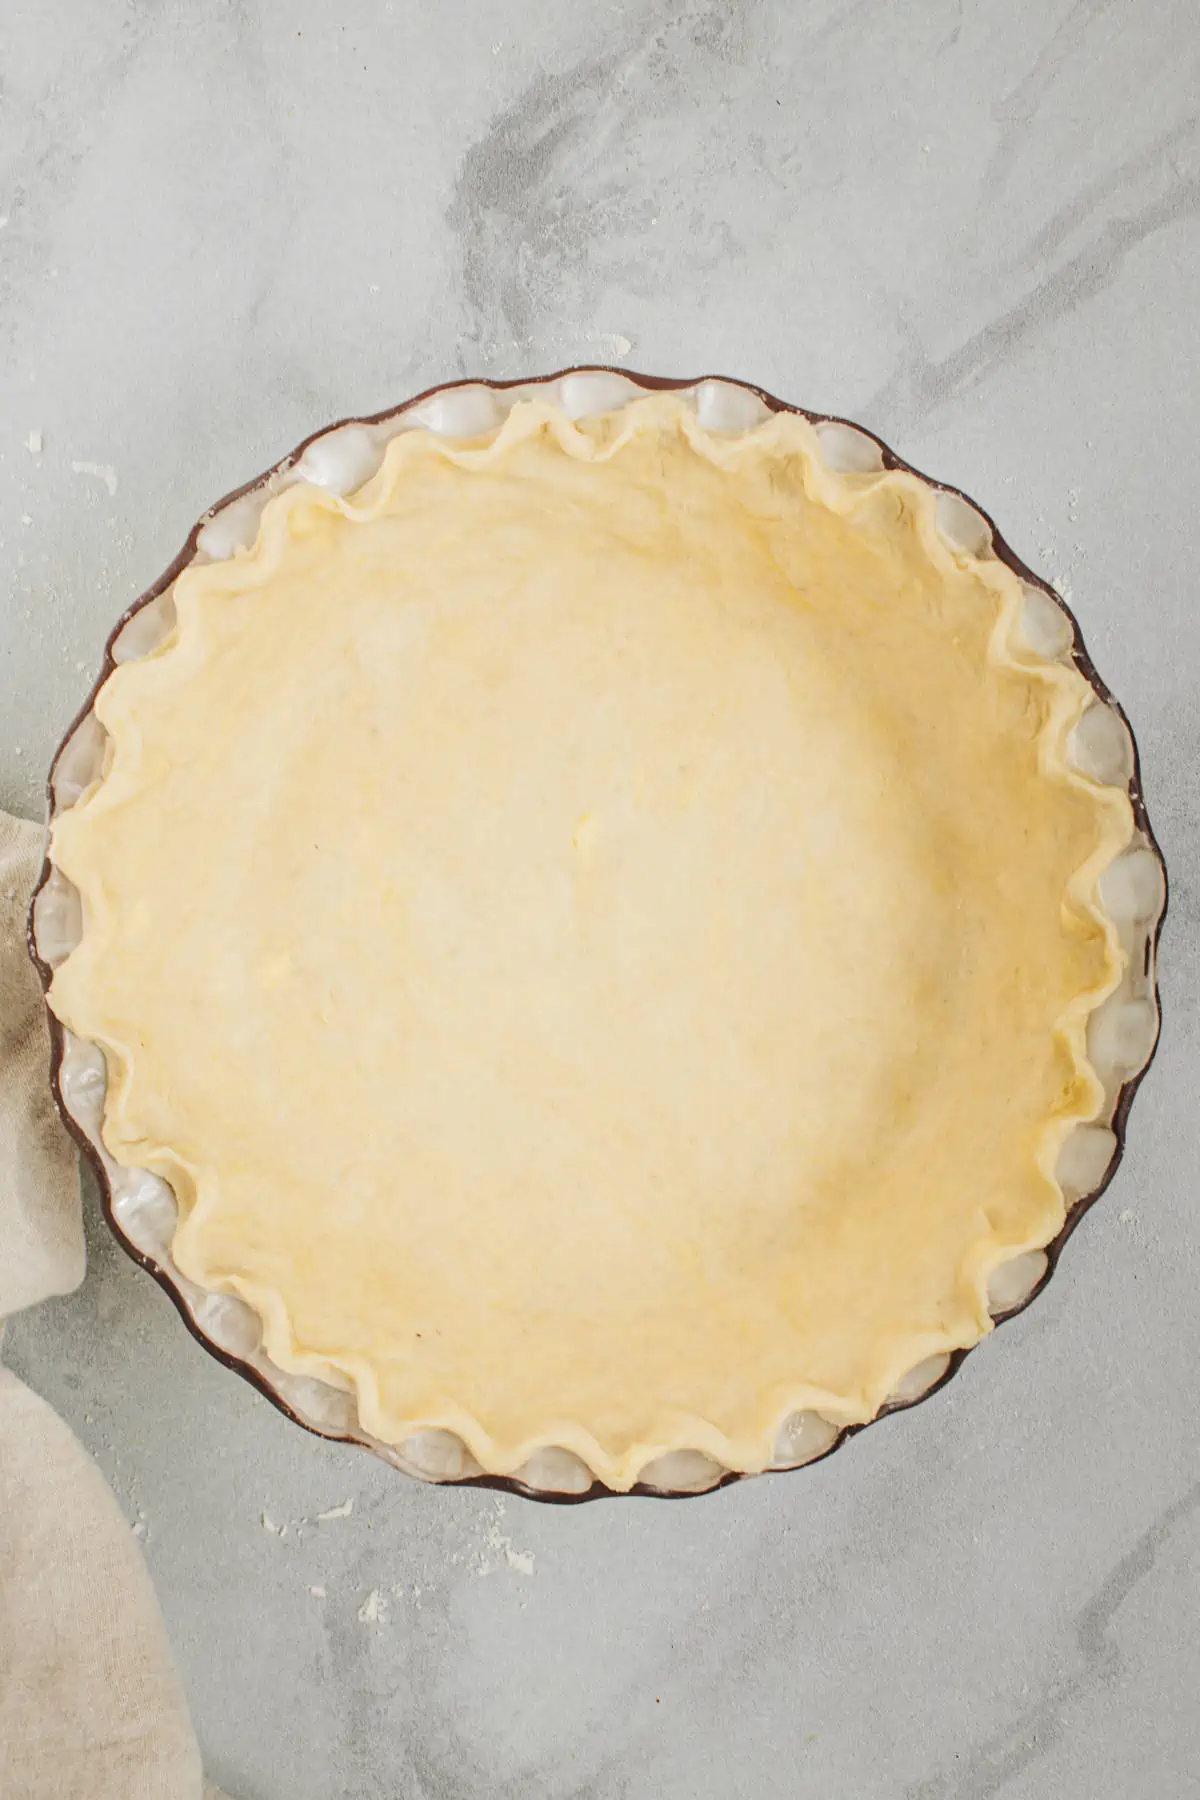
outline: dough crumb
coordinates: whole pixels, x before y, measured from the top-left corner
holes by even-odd
[[[319,1512],[315,1515],[318,1522],[324,1522],[349,1517],[354,1510],[355,1500],[351,1497],[338,1506]]]
[[[366,1597],[358,1611],[359,1621],[363,1623],[378,1624],[386,1621],[387,1609],[387,1601],[378,1589],[373,1589]]]

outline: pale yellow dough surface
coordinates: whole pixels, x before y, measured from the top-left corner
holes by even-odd
[[[1096,877],[1132,831],[1128,798],[1067,771],[1063,742],[1091,694],[1074,670],[1040,665],[1018,634],[1019,584],[999,562],[951,555],[935,534],[932,495],[909,475],[839,478],[822,467],[808,423],[784,414],[743,437],[708,437],[676,399],[654,398],[577,427],[543,404],[520,404],[494,440],[449,444],[417,429],[393,440],[381,472],[349,502],[300,485],[269,503],[255,550],[178,578],[178,631],[159,653],[116,670],[95,705],[112,741],[107,774],[55,828],[53,856],[85,896],[85,936],[53,981],[52,1005],[68,1026],[105,1047],[111,1069],[104,1139],[115,1158],[166,1175],[182,1201],[174,1257],[194,1281],[250,1300],[277,1363],[356,1385],[363,1425],[391,1443],[426,1425],[459,1431],[485,1469],[511,1471],[547,1443],[571,1447],[616,1488],[664,1449],[694,1447],[739,1470],[764,1467],[783,1418],[809,1406],[838,1421],[868,1420],[912,1364],[986,1333],[985,1281],[997,1261],[1053,1237],[1064,1217],[1054,1158],[1072,1122],[1095,1115],[1101,1089],[1083,1054],[1086,1013],[1116,985],[1120,951],[1094,900]]]

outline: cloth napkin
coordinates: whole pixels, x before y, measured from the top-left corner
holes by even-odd
[[[64,1422],[11,1372],[0,1367],[0,1796],[15,1800],[222,1800],[202,1776],[199,1755],[148,1573],[125,1519],[97,1466]],[[78,1162],[49,1094],[49,1043],[40,988],[26,951],[24,922],[42,856],[43,830],[0,812],[0,1322],[18,1310],[75,1289],[85,1274]]]

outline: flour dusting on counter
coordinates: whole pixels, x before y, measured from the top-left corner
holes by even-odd
[[[115,497],[118,487],[118,475],[114,466],[87,461],[76,460],[71,462],[71,471],[78,475],[94,478],[103,482],[110,496]]]

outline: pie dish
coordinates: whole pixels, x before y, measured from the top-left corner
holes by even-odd
[[[1166,894],[1126,724],[1087,662],[1071,619],[963,497],[919,477],[856,427],[802,413],[738,383],[662,384],[596,369],[507,388],[468,383],[322,435],[203,520],[177,563],[118,627],[96,694],[55,763],[49,858],[31,929],[59,1041],[62,1104],[101,1162],[115,1227],[174,1289],[195,1329],[313,1428],[362,1441],[427,1479],[501,1478],[542,1494],[697,1490],[734,1475],[806,1463],[885,1410],[923,1395],[1041,1282],[1079,1211],[1110,1175],[1126,1110],[1158,1034],[1152,957]]]

